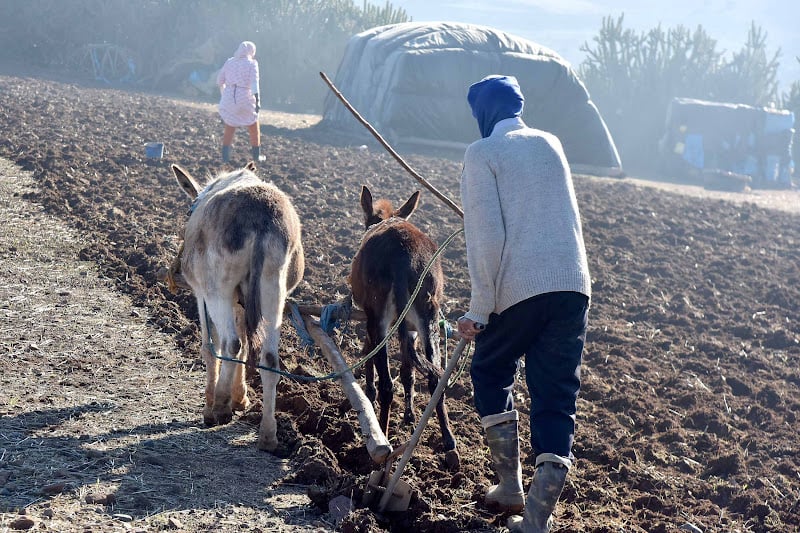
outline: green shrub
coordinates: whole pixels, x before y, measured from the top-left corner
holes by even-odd
[[[129,58],[135,67],[135,81],[145,88],[172,90],[192,88],[188,80],[193,71],[201,70],[206,76],[209,70],[218,68],[242,40],[252,40],[256,45],[262,80],[262,102],[267,106],[281,106],[300,111],[320,112],[328,89],[319,77],[319,71],[333,72],[337,68],[348,40],[354,34],[374,26],[410,20],[405,11],[387,2],[381,7],[365,1],[359,6],[352,0],[139,0],[83,0],[77,3],[58,0],[4,0],[0,5],[0,56],[43,67],[67,69],[88,76],[94,75],[92,50],[100,50],[108,62],[118,61],[123,69],[127,68]]]

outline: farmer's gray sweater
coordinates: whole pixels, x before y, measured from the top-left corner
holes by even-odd
[[[591,297],[591,284],[582,232],[580,216],[569,167],[560,142],[553,134],[527,127],[520,118],[508,118],[498,122],[490,135],[471,144],[466,150],[461,182],[461,190],[468,265],[472,289],[470,306],[466,318],[486,324],[490,313],[500,313],[517,303],[539,294],[561,291],[575,291]]]

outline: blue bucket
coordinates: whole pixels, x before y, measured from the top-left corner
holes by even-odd
[[[164,143],[158,143],[152,142],[145,145],[145,153],[147,158],[155,159],[159,159],[163,157],[164,149]]]

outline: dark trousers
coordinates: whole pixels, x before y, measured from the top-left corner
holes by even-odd
[[[589,302],[588,296],[575,292],[553,292],[535,296],[519,303],[499,314],[492,314],[486,327],[476,338],[471,368],[475,405],[481,417],[512,410],[514,406],[512,393],[521,357],[525,355],[525,376],[531,400],[530,420],[532,449],[535,457],[543,453],[551,453],[567,458],[572,458],[571,452],[574,439],[576,406],[580,383],[580,370],[586,332]]]

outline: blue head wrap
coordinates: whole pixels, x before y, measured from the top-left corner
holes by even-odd
[[[470,86],[467,97],[472,110],[473,117],[477,119],[482,138],[489,137],[496,123],[503,119],[521,116],[524,102],[523,96],[516,78],[512,76],[491,75]]]

